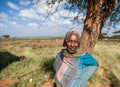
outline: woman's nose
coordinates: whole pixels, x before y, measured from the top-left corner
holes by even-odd
[[[73,42],[72,41],[71,46],[75,46],[75,43]]]

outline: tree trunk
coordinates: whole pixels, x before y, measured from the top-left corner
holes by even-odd
[[[97,41],[100,33],[102,29],[102,28],[104,25],[107,19],[110,15],[115,7],[115,6],[117,2],[117,0],[88,0],[88,4],[86,18],[84,22],[84,26],[80,42],[80,45],[81,49],[90,53],[92,53],[92,52]],[[102,10],[101,7],[103,7],[104,4],[104,8]]]

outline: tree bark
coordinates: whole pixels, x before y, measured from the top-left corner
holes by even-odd
[[[117,2],[117,0],[88,0],[88,4],[86,18],[84,22],[84,26],[83,31],[81,37],[80,44],[81,50],[82,48],[85,52],[86,51],[91,54],[98,39],[100,33],[102,29],[102,28],[104,25],[107,19],[110,15],[115,7],[115,6]],[[105,8],[102,8],[103,7]]]

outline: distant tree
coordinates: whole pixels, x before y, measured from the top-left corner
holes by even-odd
[[[103,27],[104,27],[105,23],[109,26],[109,25],[114,26],[115,26],[115,24],[119,22],[120,18],[120,0],[46,0],[46,2],[50,7],[51,9],[53,5],[57,2],[59,3],[56,9],[59,7],[60,3],[66,1],[65,4],[68,5],[67,10],[69,6],[69,9],[70,11],[74,11],[76,8],[79,9],[78,15],[74,17],[75,22],[77,20],[79,24],[79,21],[80,13],[84,11],[85,12],[86,10],[86,17],[84,21],[84,26],[81,38],[80,46],[83,50],[88,52],[91,53],[94,48],[95,45],[97,41]],[[36,1],[40,2],[43,0],[38,0]],[[106,22],[108,18],[109,22]]]
[[[103,40],[102,39],[107,37],[107,33],[100,33],[99,37],[98,38],[99,40]]]
[[[3,35],[3,38],[8,39],[10,38],[10,35]]]
[[[113,36],[109,38],[113,39],[119,39],[120,41],[120,35],[113,35]]]
[[[114,38],[119,39],[120,41],[120,30],[115,31],[112,33],[115,34],[111,37]]]
[[[120,30],[112,32],[115,34],[119,34],[120,32]]]

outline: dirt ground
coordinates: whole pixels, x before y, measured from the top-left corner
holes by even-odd
[[[52,83],[51,85],[52,81],[46,81],[43,85],[42,87],[53,87],[53,86]]]
[[[12,80],[2,80],[4,81],[0,81],[0,87],[9,87],[7,86],[11,84],[15,82]]]
[[[12,80],[2,80],[4,81],[0,81],[0,87],[9,87],[7,86],[11,84],[15,82]],[[88,83],[88,87],[110,87],[110,83],[102,84],[98,83],[95,85],[90,84],[92,83]],[[54,82],[51,81],[46,81],[43,85],[42,87],[53,87],[52,83]]]
[[[15,82],[12,80],[0,80],[0,87],[7,87],[11,84]],[[46,81],[43,85],[42,87],[53,87],[51,83],[53,82],[51,81]]]

